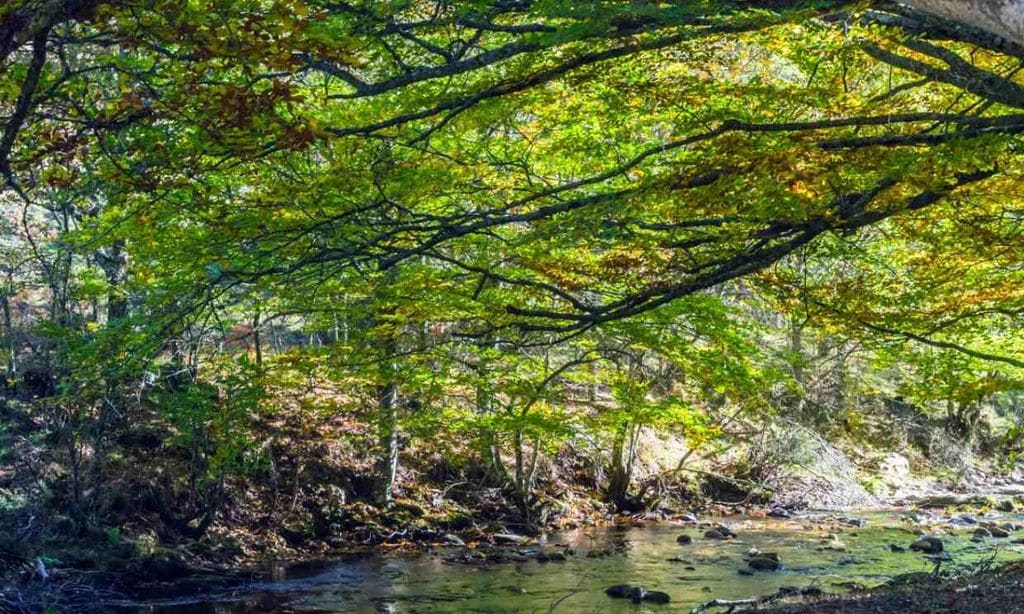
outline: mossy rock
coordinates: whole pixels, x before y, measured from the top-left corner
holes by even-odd
[[[400,502],[396,502],[392,505],[390,513],[397,518],[410,520],[424,517],[427,511],[421,506],[413,502],[404,501]]]
[[[317,533],[312,524],[304,523],[296,523],[291,525],[278,527],[277,532],[289,545],[294,547],[306,543],[315,538]],[[330,528],[326,528],[318,532],[326,534],[330,532]]]
[[[434,524],[439,527],[444,529],[457,531],[466,529],[473,526],[473,518],[467,514],[462,512],[452,512],[445,516],[440,517],[435,520]]]
[[[985,496],[977,497],[971,502],[979,507],[982,507],[990,509],[994,509],[999,506],[999,502],[992,496],[987,495]]]

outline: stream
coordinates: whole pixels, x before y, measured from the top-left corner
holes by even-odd
[[[988,563],[1024,558],[1024,545],[1011,543],[1024,535],[1024,530],[1012,533],[1010,538],[973,540],[976,523],[1024,523],[1022,515],[994,513],[950,517],[931,512],[863,512],[855,515],[813,513],[787,519],[758,519],[740,516],[701,519],[700,525],[669,522],[653,523],[643,527],[591,527],[549,536],[545,552],[571,550],[566,560],[542,563],[532,559],[539,546],[522,544],[502,549],[503,556],[529,559],[499,563],[468,561],[468,549],[455,547],[408,555],[376,554],[272,569],[265,578],[201,591],[181,588],[174,597],[111,605],[128,612],[185,612],[231,614],[245,612],[482,612],[685,612],[714,598],[739,599],[772,593],[784,586],[817,586],[826,592],[843,592],[855,584],[873,586],[905,573],[931,571],[936,563],[920,552],[891,550],[890,544],[908,548],[921,532],[941,538],[948,556],[943,568],[973,569]],[[627,599],[612,599],[603,593],[607,587],[625,582],[670,594],[672,603],[634,605]],[[777,554],[784,567],[778,571],[749,571],[745,559],[752,548]],[[736,539],[719,540],[703,537],[709,523],[721,523],[736,532]],[[692,535],[691,544],[677,544],[677,536]]]

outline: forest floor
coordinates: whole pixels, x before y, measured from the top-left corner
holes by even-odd
[[[24,404],[8,403],[0,411],[3,425],[0,441],[0,586],[33,586],[46,591],[60,580],[89,596],[98,579],[114,578],[121,587],[156,579],[175,582],[199,572],[215,577],[261,567],[266,561],[318,561],[344,552],[422,550],[433,544],[494,542],[496,535],[525,535],[541,527],[556,530],[606,524],[646,524],[695,512],[702,516],[745,514],[756,518],[770,511],[765,503],[718,505],[726,493],[702,491],[698,477],[710,474],[706,471],[684,473],[669,481],[653,469],[650,483],[671,496],[659,497],[654,511],[620,515],[604,500],[600,477],[603,469],[592,453],[567,446],[548,460],[533,503],[534,516],[528,526],[518,516],[509,493],[470,462],[457,463],[424,440],[402,457],[399,498],[389,511],[366,504],[371,489],[372,461],[356,453],[369,447],[374,433],[365,424],[335,416],[316,419],[297,410],[253,427],[273,463],[266,468],[226,480],[215,520],[197,537],[187,534],[200,522],[203,501],[187,479],[190,456],[177,447],[158,444],[173,439],[165,424],[153,418],[117,439],[102,473],[101,488],[82,490],[98,510],[82,519],[71,519],[73,484],[45,423]],[[1013,480],[981,473],[963,481],[953,493],[945,480],[908,475],[899,478],[899,494],[911,498],[950,497],[949,505],[995,506],[981,495],[1018,486]],[[803,497],[807,486],[795,481],[789,489],[773,493],[782,499]],[[855,474],[831,481],[846,487],[858,486]],[[878,505],[897,502],[881,496]],[[51,581],[38,582],[45,573]]]

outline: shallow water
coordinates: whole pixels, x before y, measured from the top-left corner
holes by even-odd
[[[705,540],[702,527],[662,522],[641,528],[589,528],[549,537],[549,550],[556,544],[568,544],[580,553],[564,562],[467,564],[446,561],[461,549],[444,549],[422,555],[377,555],[276,570],[271,581],[247,582],[200,597],[183,595],[176,599],[134,604],[132,611],[219,613],[286,611],[373,612],[683,612],[714,598],[737,599],[772,593],[782,586],[818,585],[827,592],[842,592],[847,581],[873,586],[902,573],[932,571],[935,563],[920,553],[890,551],[889,544],[909,545],[918,538],[912,532],[920,528],[943,539],[951,560],[942,565],[970,569],[993,557],[998,562],[1024,557],[1024,546],[1011,544],[1009,539],[989,539],[979,543],[971,541],[973,526],[953,526],[937,515],[920,523],[907,520],[907,514],[877,512],[855,516],[869,521],[865,528],[842,527],[833,519],[817,517],[781,520],[734,517],[714,519],[732,527],[740,536],[732,541]],[[635,606],[625,600],[614,600],[604,595],[604,588],[623,582],[670,593],[672,604]],[[746,567],[744,557],[751,548],[778,553],[785,567],[780,571],[741,575],[738,570]],[[847,552],[820,549],[832,532],[846,546]],[[1000,514],[978,518],[997,522],[1022,522],[1019,515]],[[601,558],[586,558],[586,552],[611,548],[615,553]],[[677,545],[676,538],[685,532],[695,538],[691,545]],[[686,562],[669,561],[676,556]],[[1023,530],[1011,538],[1024,536]]]

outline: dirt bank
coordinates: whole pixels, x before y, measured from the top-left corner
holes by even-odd
[[[883,586],[863,593],[823,597],[794,604],[768,605],[755,610],[772,612],[776,614],[802,614],[814,612],[839,612],[853,614],[884,613],[947,613],[1024,612],[1024,562],[1013,562],[1002,567],[973,575],[950,578],[935,578],[925,575],[905,577]]]

